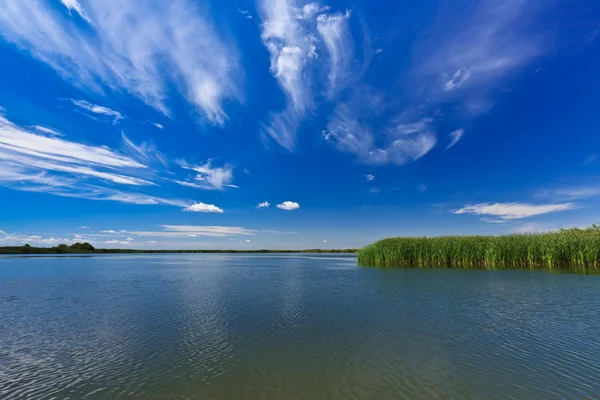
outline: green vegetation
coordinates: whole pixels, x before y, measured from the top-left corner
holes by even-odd
[[[32,247],[28,244],[21,246],[0,247],[0,254],[76,254],[93,253],[97,251],[91,244],[86,242],[84,243],[76,243],[69,246],[65,244],[61,244],[55,247],[49,248]]]
[[[413,238],[409,237],[384,239],[361,249],[357,255],[360,265],[394,267],[480,268],[566,268],[595,269],[600,268],[600,227],[594,225],[586,229],[566,229],[555,232],[535,234],[517,234],[497,236],[454,236]]]
[[[357,253],[356,249],[327,250],[319,249],[297,250],[148,250],[126,249],[95,249],[90,243],[76,243],[70,246],[63,244],[49,248],[33,247],[28,244],[21,246],[0,247],[0,254],[114,254],[125,253],[129,254],[144,253]]]

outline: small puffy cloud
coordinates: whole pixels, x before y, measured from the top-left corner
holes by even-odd
[[[446,147],[446,150],[450,149],[452,147],[457,144],[464,134],[464,129],[459,129],[450,133],[449,135],[451,139],[451,140],[450,144]]]
[[[164,128],[162,124],[158,123],[152,123],[155,127],[159,129],[163,129]]]
[[[224,210],[216,206],[211,204],[207,204],[200,202],[201,203],[196,203],[189,206],[183,209],[183,211],[190,212],[194,212],[215,213],[222,213],[225,211]]]
[[[237,11],[245,17],[243,18],[249,19],[253,19],[253,17],[248,10],[237,9],[239,10]]]
[[[250,240],[246,240],[246,243],[250,243],[252,241]]]
[[[367,181],[371,181],[375,180],[375,176],[371,174],[368,174],[364,175],[364,176]]]
[[[277,205],[277,208],[284,210],[290,211],[295,210],[300,208],[300,205],[296,202],[289,201],[285,201],[282,203]]]
[[[264,202],[262,202],[257,205],[256,208],[266,208],[270,207],[270,203],[266,201]]]
[[[506,220],[513,219],[520,219],[555,212],[570,210],[577,208],[574,203],[550,204],[537,205],[522,203],[480,203],[482,204],[468,205],[453,212],[455,214],[467,214],[484,215],[501,218]]]
[[[91,229],[89,228],[91,227],[87,226],[84,225],[79,228],[81,229]]]
[[[328,240],[324,240],[321,242],[325,243],[328,243]]]

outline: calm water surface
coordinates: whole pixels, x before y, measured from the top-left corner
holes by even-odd
[[[0,399],[13,399],[378,399],[598,399],[600,395],[600,276],[564,275],[532,271],[394,270],[359,268],[351,256],[295,255],[129,255],[82,257],[0,257]]]

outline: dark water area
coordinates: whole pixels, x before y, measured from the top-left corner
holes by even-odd
[[[0,399],[370,399],[600,399],[600,277],[524,270],[381,269],[358,267],[354,255],[209,255],[163,254],[159,255],[113,255],[86,257],[0,257]]]

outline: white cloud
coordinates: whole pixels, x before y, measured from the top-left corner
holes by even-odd
[[[84,225],[79,228],[81,229],[91,229],[89,228],[91,227],[87,226]]]
[[[103,230],[100,232],[115,235],[121,234],[126,234],[127,232],[127,230],[118,230],[120,231],[112,230]]]
[[[263,42],[270,54],[271,72],[286,95],[287,107],[284,111],[271,115],[270,121],[263,125],[263,136],[272,138],[281,146],[291,151],[295,145],[296,133],[302,120],[313,107],[315,67],[329,69],[328,74],[331,98],[345,82],[352,55],[352,43],[347,22],[351,13],[329,15],[325,14],[317,15],[330,9],[314,3],[307,4],[301,8],[296,8],[296,2],[292,0],[260,0],[260,9],[263,22],[261,26]],[[321,44],[319,37],[324,41],[330,63],[318,61],[327,53],[319,54],[318,48]]]
[[[262,202],[257,205],[256,208],[266,208],[270,207],[270,203],[266,201],[264,202]]]
[[[420,192],[425,192],[427,190],[427,186],[423,184],[420,184],[417,189]]]
[[[216,206],[211,204],[199,203],[195,203],[183,209],[183,211],[192,212],[217,213],[223,213],[224,211],[220,208]]]
[[[232,188],[237,188],[238,186],[232,184],[233,180],[233,173],[234,165],[226,164],[222,167],[213,167],[212,164],[213,161],[209,159],[206,163],[198,165],[190,165],[184,162],[181,163],[181,166],[186,169],[195,171],[197,174],[193,179],[193,181],[180,181],[176,180],[175,182],[181,185],[197,188],[211,190],[222,190],[227,187]]]
[[[75,11],[78,15],[89,23],[91,23],[90,19],[87,16],[84,12],[78,0],[60,0],[65,7],[70,11]]]
[[[277,205],[277,208],[284,210],[290,211],[295,210],[300,208],[300,206],[298,203],[290,201],[285,201],[282,203]]]
[[[482,204],[468,205],[453,212],[455,214],[467,214],[484,215],[501,218],[506,220],[511,219],[520,219],[555,212],[570,210],[577,208],[575,204],[571,203],[555,204],[547,204],[537,205],[522,203],[480,203]]]
[[[349,81],[349,77],[351,72],[351,64],[353,57],[354,45],[351,37],[348,22],[351,14],[348,9],[344,14],[338,13],[331,15],[321,14],[317,19],[317,29],[327,48],[330,60],[329,83],[329,98],[334,97],[345,85]]]
[[[58,184],[59,176],[52,182],[53,178],[48,175],[50,171],[77,176],[91,177],[119,184],[139,186],[144,185],[153,185],[152,182],[136,177],[114,172],[114,168],[131,171],[145,169],[145,165],[105,147],[95,147],[68,141],[54,137],[48,137],[36,134],[16,125],[0,116],[0,165],[3,169],[0,173],[0,181],[34,180],[40,183],[51,184]]]
[[[127,138],[123,132],[122,137],[127,150],[128,149],[132,157],[137,160],[146,164],[158,163],[165,167],[169,166],[166,156],[159,152],[157,148],[153,143],[143,142],[139,145],[137,145]]]
[[[153,125],[159,129],[163,130],[162,129],[164,128],[162,124],[158,123],[152,123],[152,125]]]
[[[71,102],[85,112],[85,114],[92,117],[97,116],[104,117],[112,121],[113,124],[117,124],[123,117],[121,113],[117,111],[110,109],[106,107],[93,104],[84,100],[80,100],[70,99]]]
[[[593,197],[600,195],[600,186],[579,186],[575,187],[570,187],[552,190],[548,190],[537,193],[537,196],[550,198],[556,201],[568,201],[582,199],[586,198]]]
[[[252,230],[242,227],[220,226],[204,226],[182,225],[162,225],[163,231],[145,231],[129,232],[135,235],[141,236],[160,237],[187,237],[190,235],[201,236],[224,237],[235,235],[243,235],[250,236],[255,235],[257,231]]]
[[[328,240],[324,240],[321,242],[325,243],[328,243]]]
[[[106,241],[105,240],[104,244],[115,245],[124,245],[128,246],[132,244],[128,241],[110,240]]]
[[[536,3],[518,0],[508,0],[500,2],[492,0],[484,0],[467,6],[462,11],[463,18],[456,20],[440,18],[436,29],[427,35],[431,40],[418,46],[417,54],[424,55],[414,68],[415,74],[411,77],[412,81],[429,88],[428,96],[441,100],[450,99],[464,104],[466,110],[469,103],[488,103],[491,92],[497,88],[511,75],[530,64],[533,60],[551,51],[551,40],[546,40],[541,32],[543,25],[539,24],[538,17],[545,10]],[[487,111],[491,106],[471,108],[470,112],[474,115]]]
[[[375,180],[375,176],[371,174],[368,174],[364,175],[364,176],[367,181],[371,181]]]
[[[249,14],[251,13],[247,10],[244,10],[238,9],[238,12],[243,15],[246,19],[253,19],[252,15]]]
[[[67,197],[83,198],[93,200],[109,200],[135,204],[161,204],[185,207],[189,205],[189,201],[173,199],[165,199],[139,193],[133,193],[115,189],[114,184],[137,188],[158,186],[151,179],[156,179],[157,171],[150,170],[145,164],[153,158],[161,157],[154,147],[144,144],[137,146],[130,144],[136,149],[131,151],[133,158],[104,146],[91,146],[65,140],[61,138],[44,136],[17,125],[0,116],[0,185],[19,190],[41,192]]]
[[[32,127],[39,132],[48,134],[54,136],[64,136],[64,134],[56,130],[51,128],[38,125]]]
[[[543,225],[535,223],[529,223],[520,226],[513,231],[516,233],[525,234],[540,233],[549,231],[552,230]]]
[[[251,240],[248,239],[244,242],[248,243],[251,243]]]
[[[217,26],[209,20],[207,10],[192,0],[176,0],[165,2],[150,0],[127,1],[120,0],[87,1],[61,0],[68,10],[57,9],[52,2],[36,0],[6,2],[0,17],[0,36],[37,59],[47,64],[69,83],[102,94],[108,89],[114,92],[127,92],[168,115],[169,93],[179,93],[211,123],[222,124],[227,117],[222,103],[241,98],[240,87],[241,70],[238,53],[234,46],[219,37]],[[91,26],[84,26],[70,15],[72,10],[89,21]]]
[[[490,218],[484,217],[479,219],[482,220],[480,221],[491,223],[506,223],[506,220],[500,219]]]
[[[464,133],[464,129],[459,129],[450,133],[449,135],[451,139],[451,140],[450,144],[446,147],[446,150],[454,146],[462,137]]]
[[[7,235],[6,232],[5,232],[1,230],[0,231],[0,235],[5,236]]]
[[[365,124],[358,120],[354,109],[345,104],[338,106],[328,126],[329,139],[339,150],[355,154],[361,162],[372,164],[385,164],[389,163],[400,165],[419,159],[435,147],[437,141],[432,129],[430,119],[425,119],[406,122],[399,120],[384,129],[382,133],[385,138],[383,145],[377,145],[377,135]]]

